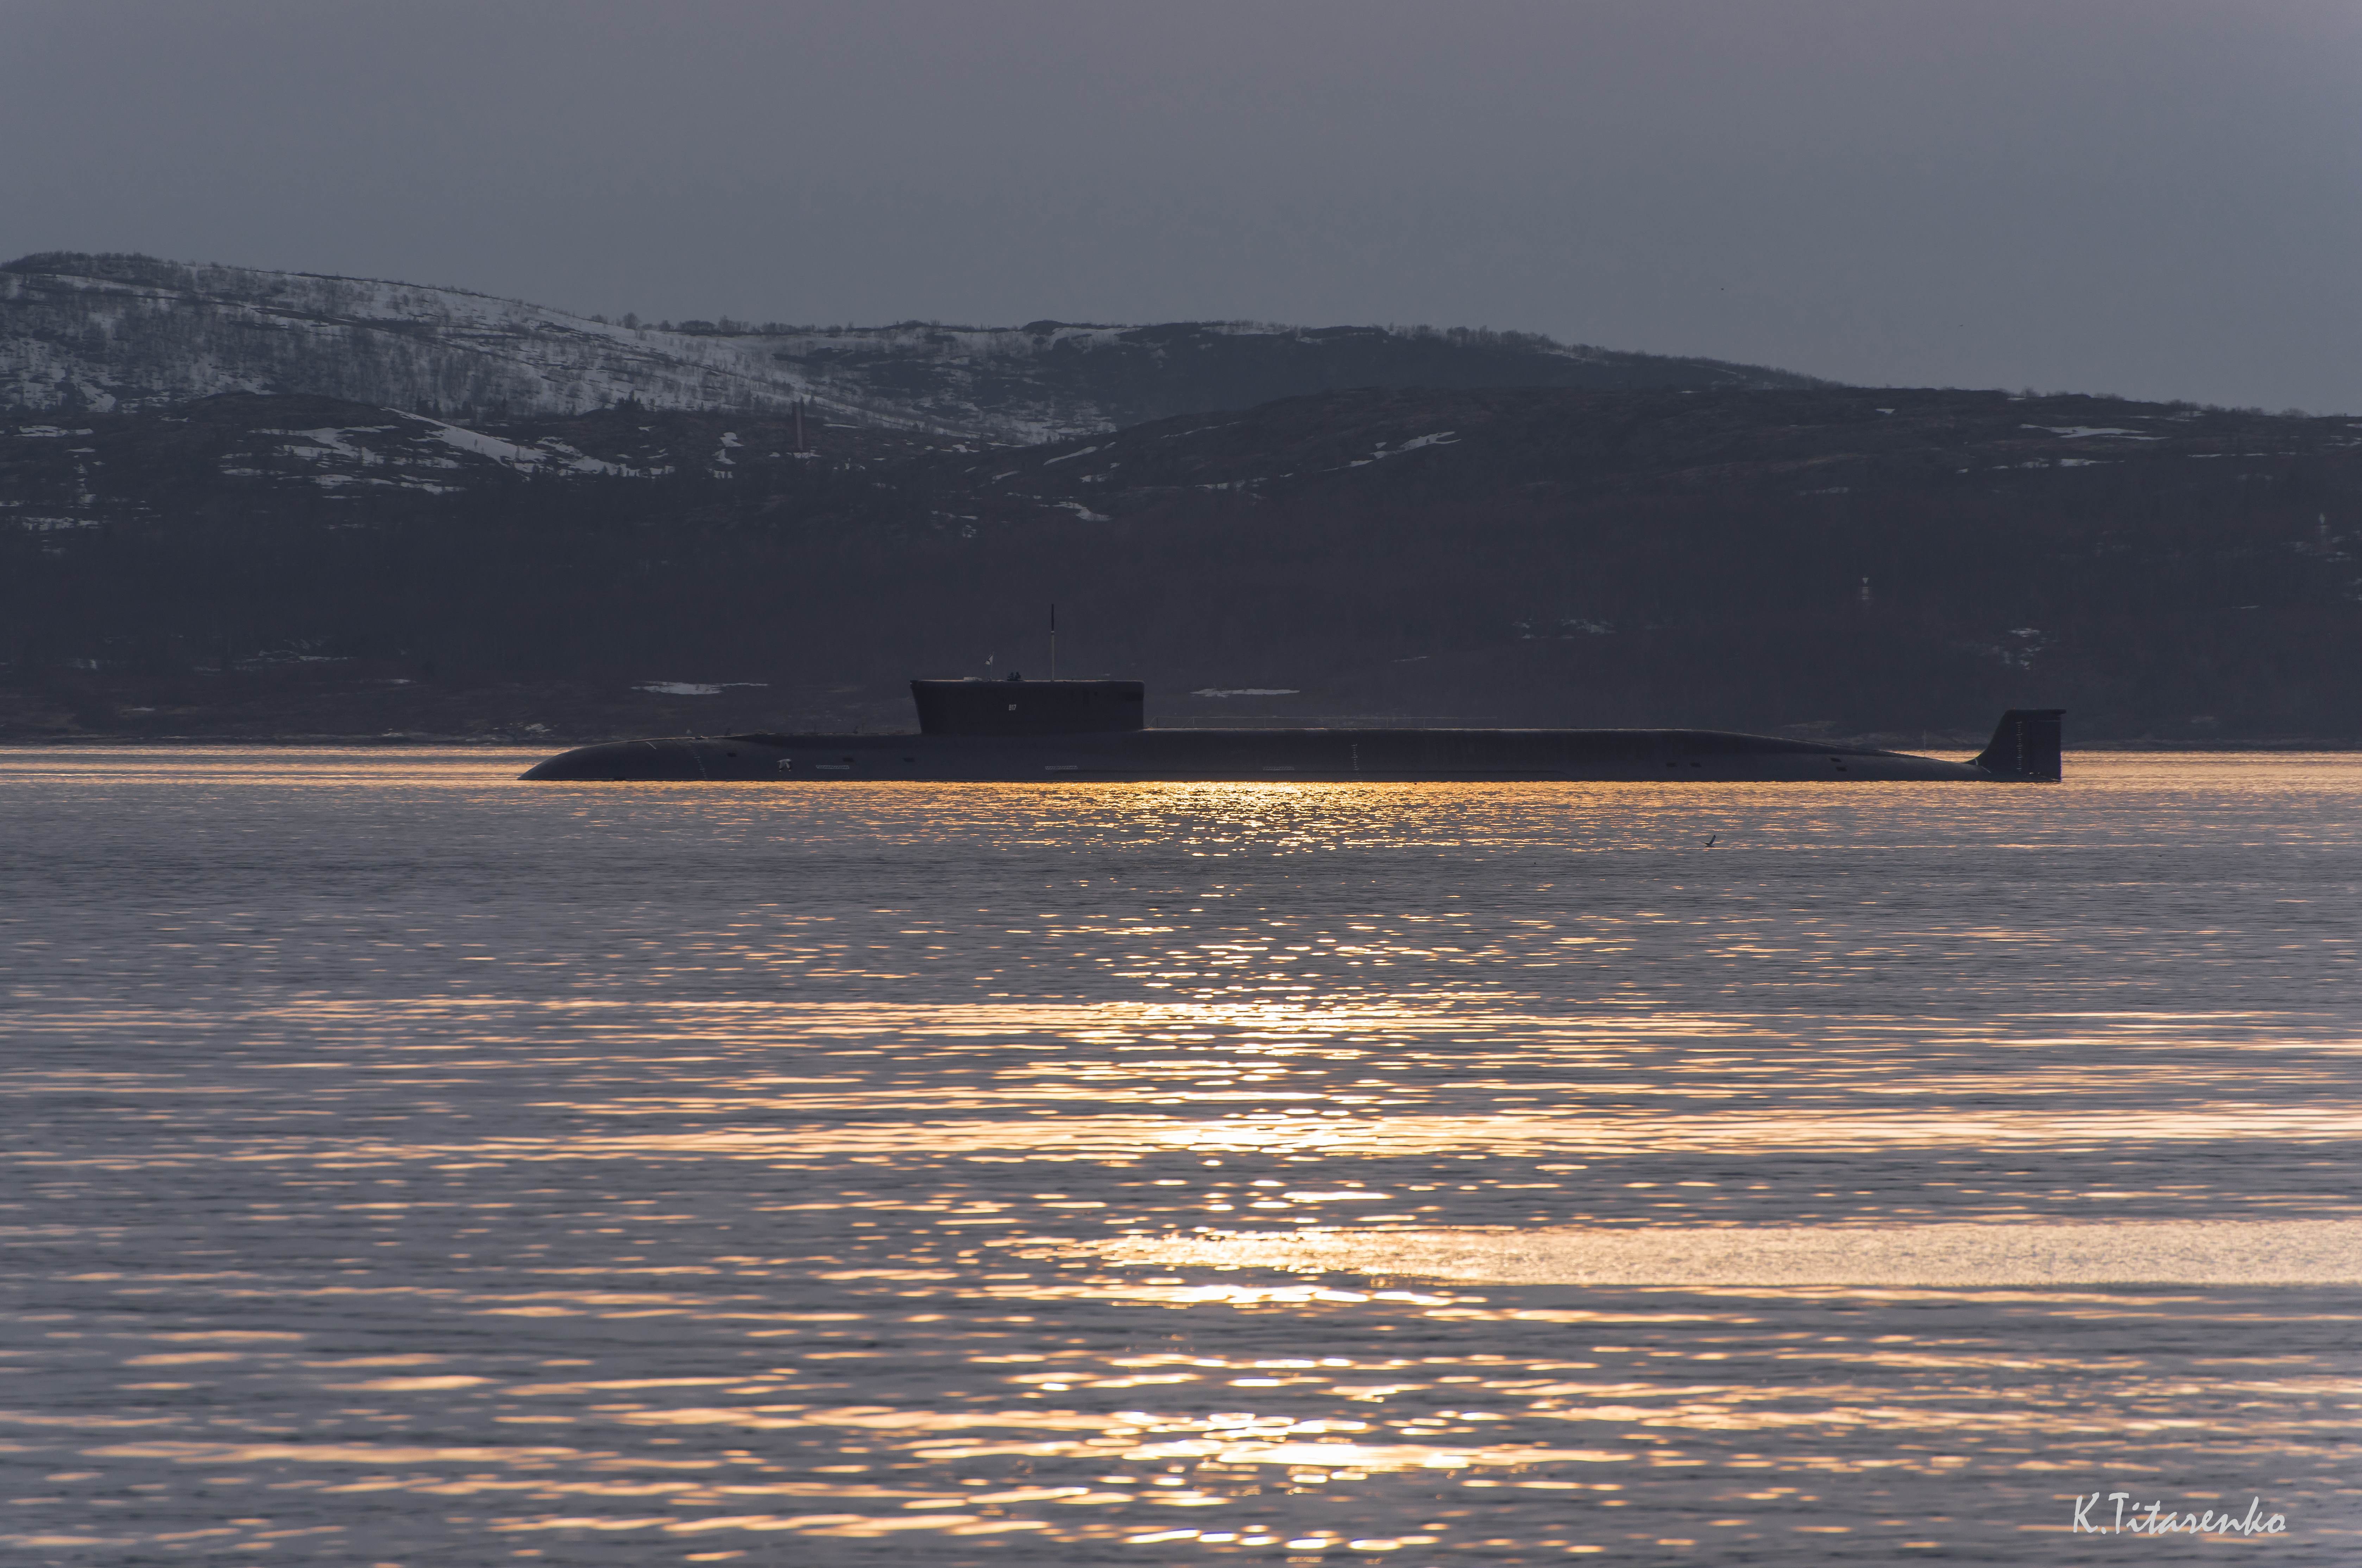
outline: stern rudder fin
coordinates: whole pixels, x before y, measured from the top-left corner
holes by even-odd
[[[2012,709],[2004,712],[1989,745],[1970,764],[1998,778],[2018,781],[2059,781],[2062,778],[2061,742],[2063,709]]]

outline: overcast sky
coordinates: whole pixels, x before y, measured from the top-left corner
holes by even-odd
[[[1348,0],[864,0],[857,4],[700,0],[0,0],[0,250],[104,249],[458,285],[591,312],[809,322],[1250,319],[1490,326],[1610,346],[1763,362],[1865,383],[2032,387],[2362,412],[2362,6],[2346,0],[1740,1],[1731,4]]]

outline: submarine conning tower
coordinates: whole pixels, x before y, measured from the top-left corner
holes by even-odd
[[[953,736],[1028,736],[1115,733],[1144,729],[1144,687],[1142,682],[1113,679],[1028,681],[1015,673],[1002,679],[912,679],[911,686],[922,734]]]

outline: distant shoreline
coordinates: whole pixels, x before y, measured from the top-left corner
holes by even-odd
[[[259,749],[463,748],[557,751],[579,745],[641,738],[641,734],[606,734],[522,737],[425,734],[362,734],[79,735],[0,737],[0,752],[55,749],[149,749],[244,747]],[[2068,745],[2067,754],[2088,753],[2292,753],[2362,751],[2362,737],[2267,737],[2239,740],[2099,739]],[[1962,737],[1921,745],[1876,734],[1853,737],[1830,737],[1836,744],[1862,745],[1927,755],[1975,751],[1981,742]],[[1473,725],[1476,728],[1531,727]]]

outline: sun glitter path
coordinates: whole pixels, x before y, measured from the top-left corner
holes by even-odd
[[[1626,1286],[1958,1287],[2121,1285],[2288,1286],[2362,1284],[2362,1220],[2087,1224],[1942,1223],[1893,1227],[1328,1231],[1112,1242],[1093,1249],[1112,1261],[1156,1264],[1338,1272],[1496,1283]]]

